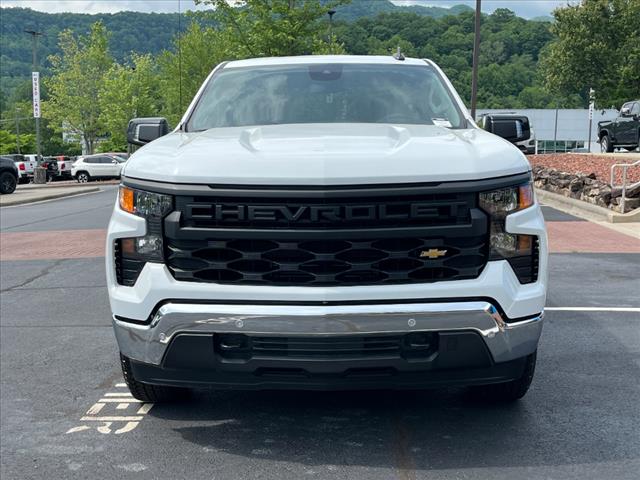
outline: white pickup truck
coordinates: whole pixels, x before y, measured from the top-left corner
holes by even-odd
[[[132,119],[128,131],[128,142],[142,146],[127,163],[107,235],[107,284],[124,377],[134,397],[146,403],[181,398],[188,387],[258,389],[375,389],[468,385],[486,398],[510,402],[524,396],[533,378],[547,288],[547,239],[542,212],[533,195],[530,163],[512,143],[529,137],[528,123],[500,124],[500,137],[477,127],[449,80],[433,61],[392,56],[316,56],[250,59],[222,63],[209,76],[175,130],[168,134],[166,119]]]
[[[10,155],[5,155],[5,157],[12,158],[18,170],[18,183],[28,183],[32,180],[34,173],[35,168],[37,165],[37,155],[33,154],[29,154],[25,155],[21,154],[14,154]]]

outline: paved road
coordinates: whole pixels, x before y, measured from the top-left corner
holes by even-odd
[[[295,392],[199,392],[190,403],[176,406],[154,405],[148,413],[126,400],[110,323],[102,257],[0,261],[0,446],[2,479],[98,478],[333,479],[447,479],[454,478],[521,479],[637,479],[640,468],[640,313],[631,312],[549,310],[540,347],[538,368],[532,389],[522,402],[507,407],[473,403],[458,389],[415,392],[317,393]],[[640,307],[639,253],[558,253],[551,256],[549,307]],[[105,229],[114,199],[113,187],[101,193],[42,204],[0,210],[1,235],[32,231],[35,238],[47,231]],[[83,422],[87,412],[95,416],[131,416],[132,422]],[[553,222],[585,223],[547,208],[544,214]]]

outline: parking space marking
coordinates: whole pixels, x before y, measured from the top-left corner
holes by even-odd
[[[92,421],[107,422],[128,421],[126,422],[133,421],[138,421],[142,420],[143,416],[99,416],[101,417],[95,416],[85,416],[81,418],[81,421]]]
[[[129,432],[135,429],[154,405],[153,403],[146,403],[132,397],[131,393],[126,391],[107,392],[93,405],[88,410],[80,419],[84,424],[73,427],[68,430],[66,434],[76,433],[90,430],[94,430],[102,434],[121,434]],[[115,388],[126,388],[126,384],[122,383],[115,384]],[[135,414],[126,411],[136,408]]]
[[[121,397],[117,398],[111,397],[107,397],[109,398],[104,398],[100,399],[101,404],[102,403],[128,403],[126,404],[133,403],[143,403],[142,401],[137,399],[126,397]]]
[[[640,307],[545,307],[545,311],[561,311],[582,312],[580,311],[589,312],[621,312],[640,313]]]

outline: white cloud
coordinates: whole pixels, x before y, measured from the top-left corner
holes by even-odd
[[[134,11],[163,13],[168,12],[178,12],[179,0],[0,0],[0,7],[23,7],[51,13],[65,12],[86,13],[114,13],[120,11]],[[554,8],[567,4],[569,0],[482,0],[482,10],[489,13],[498,8],[508,8],[514,11],[517,15],[527,18],[543,15],[549,15]],[[473,7],[476,2],[472,0],[390,0],[397,5],[416,5],[450,7],[459,4],[465,4]],[[206,6],[196,7],[193,0],[180,0],[180,9],[184,11],[189,10],[211,8]]]
[[[518,15],[525,18],[530,18],[538,16],[550,15],[555,8],[566,5],[570,0],[482,0],[482,11],[488,13],[492,12],[497,8],[507,8],[513,11]],[[406,6],[411,5],[438,6],[448,8],[455,5],[462,4],[468,5],[475,8],[475,1],[471,0],[391,0],[394,4]]]
[[[121,11],[133,11],[162,13],[173,12],[177,12],[179,8],[183,11],[207,8],[202,6],[196,7],[192,0],[151,0],[0,0],[0,6],[5,7],[22,7],[50,13],[68,12],[94,14],[97,13],[113,13]]]

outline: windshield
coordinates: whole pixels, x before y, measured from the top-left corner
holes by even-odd
[[[437,71],[429,66],[370,64],[310,64],[300,65],[224,69],[215,74],[197,103],[187,125],[189,131],[199,131],[212,128],[283,124],[318,123],[385,123],[435,125],[453,128],[463,128],[465,124],[463,117]]]

